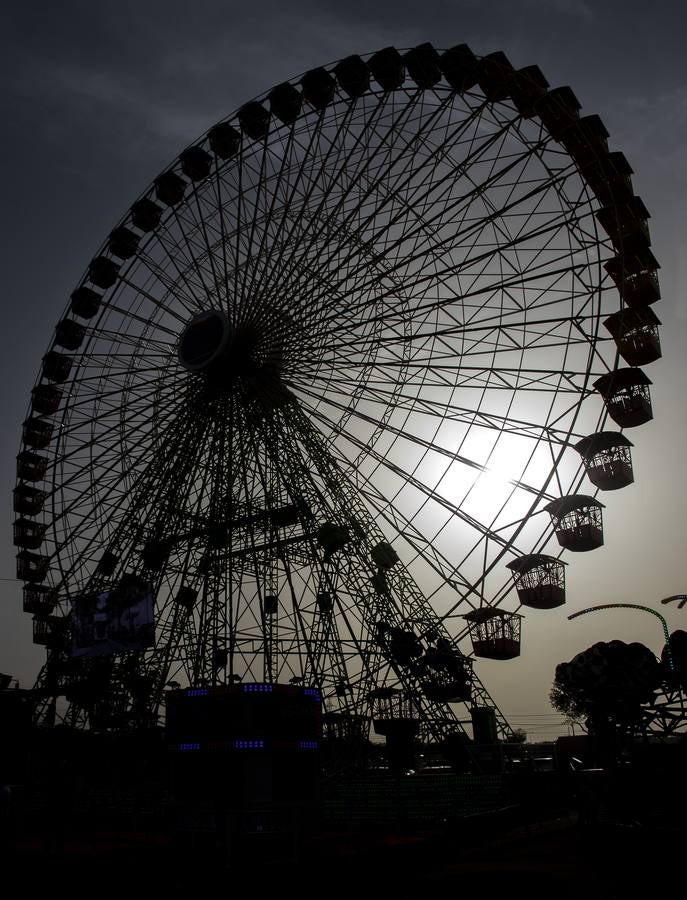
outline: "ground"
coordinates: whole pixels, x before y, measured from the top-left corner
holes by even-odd
[[[366,897],[420,898],[451,891],[472,897],[539,898],[606,900],[640,898],[672,883],[672,869],[679,866],[686,833],[676,817],[645,824],[598,820],[586,821],[574,810],[550,819],[523,818],[516,810],[445,825],[432,830],[397,833],[382,830],[321,832],[294,841],[285,836],[255,835],[229,849],[212,840],[181,843],[162,833],[75,832],[61,840],[29,833],[4,847],[10,853],[4,869],[10,882],[34,888],[68,889],[71,896],[92,891],[95,882],[105,891],[162,890],[177,894],[188,890],[249,889],[252,897],[274,896],[277,891],[288,896]]]

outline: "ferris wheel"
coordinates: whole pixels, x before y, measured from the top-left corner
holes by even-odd
[[[133,204],[106,239],[72,294],[39,370],[24,428],[14,498],[18,577],[24,581],[24,610],[34,616],[34,640],[48,647],[38,686],[45,696],[65,695],[71,721],[102,727],[155,718],[167,684],[192,690],[224,684],[299,683],[319,690],[331,721],[388,720],[415,717],[429,739],[462,729],[466,704],[494,705],[473,666],[473,657],[513,658],[519,646],[518,604],[549,609],[565,602],[562,551],[589,551],[603,543],[601,491],[631,483],[630,442],[621,431],[652,419],[648,378],[640,367],[659,358],[658,321],[650,306],[660,297],[643,204],[632,192],[631,169],[622,153],[609,151],[606,131],[598,116],[584,116],[570,87],[551,88],[536,65],[516,71],[502,52],[478,58],[463,44],[442,52],[426,44],[401,53],[391,47],[307,72],[246,104],[188,146]],[[499,712],[501,735],[510,728]]]

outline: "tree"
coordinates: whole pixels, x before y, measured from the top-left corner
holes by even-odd
[[[567,691],[554,683],[549,695],[549,699],[552,707],[562,714],[564,723],[570,726],[578,726],[586,730],[587,712],[580,705],[577,699]]]

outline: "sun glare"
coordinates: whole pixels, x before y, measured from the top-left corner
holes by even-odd
[[[473,441],[469,455],[463,452],[448,468],[439,482],[438,490],[446,499],[460,507],[466,513],[484,518],[497,515],[501,508],[508,500],[527,467],[532,448],[531,443],[509,435],[503,436],[494,447],[493,436],[486,434],[478,441]]]

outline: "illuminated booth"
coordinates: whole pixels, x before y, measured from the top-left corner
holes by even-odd
[[[166,694],[166,739],[171,758],[174,794],[179,817],[178,828],[192,836],[194,816],[207,809],[215,819],[214,828],[224,833],[230,848],[241,853],[248,852],[254,844],[263,846],[270,835],[275,841],[291,840],[307,827],[314,813],[319,771],[319,751],[322,734],[321,696],[318,689],[294,684],[258,683],[234,683],[225,685],[172,690]]]

